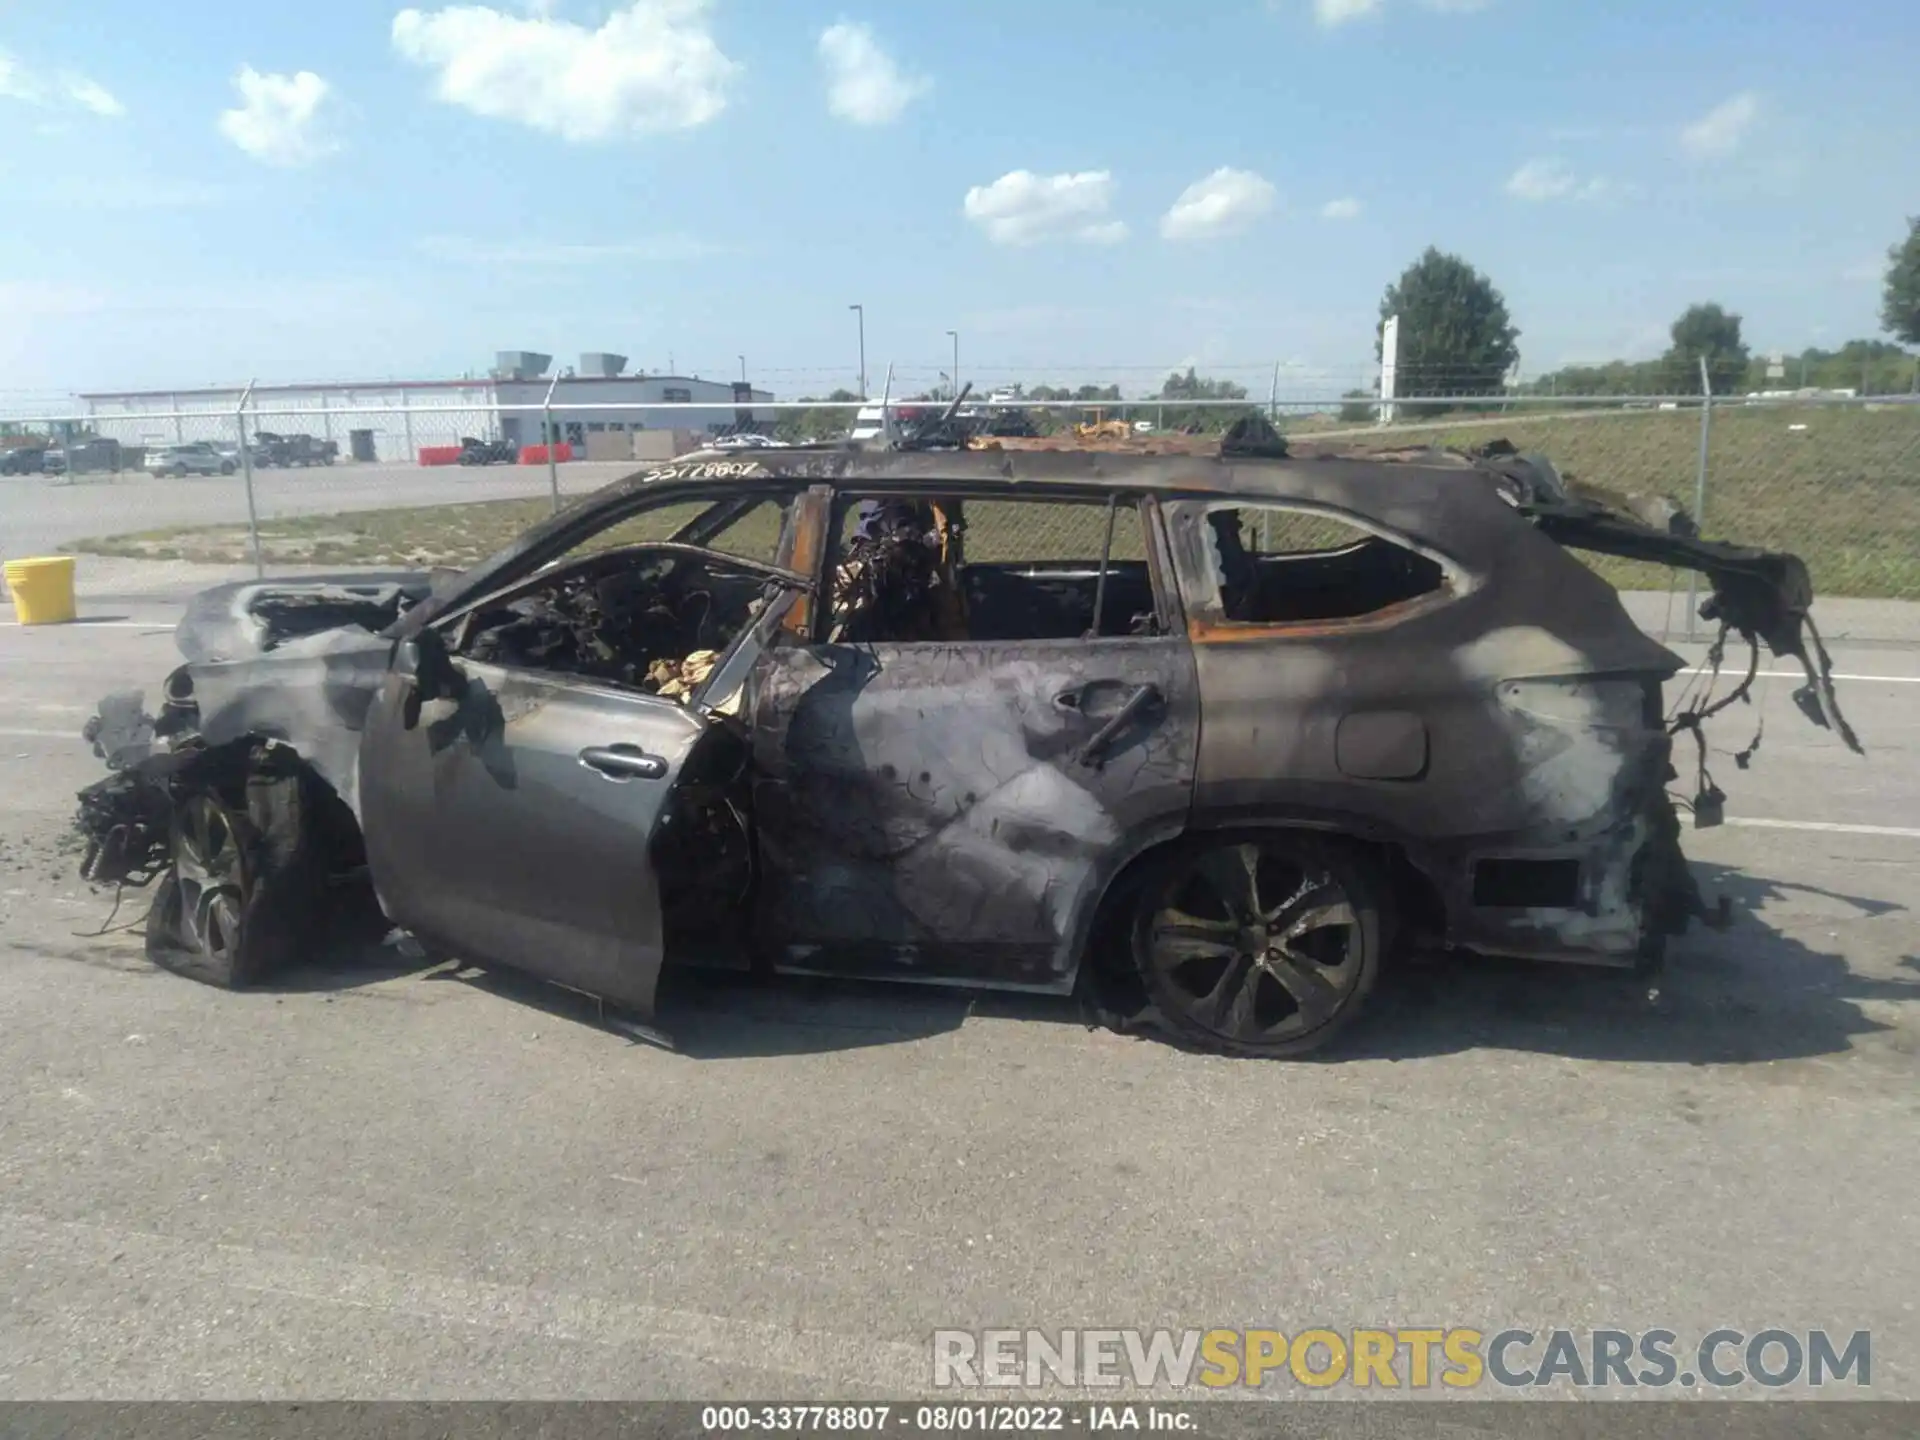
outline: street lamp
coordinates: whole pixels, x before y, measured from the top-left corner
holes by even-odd
[[[864,336],[864,304],[849,304],[849,309],[857,313],[859,330],[859,383],[861,400],[865,400],[868,396]]]
[[[952,341],[952,360],[951,381],[953,389],[953,393],[957,398],[960,388],[959,361],[959,342],[957,330],[949,330],[945,332]]]

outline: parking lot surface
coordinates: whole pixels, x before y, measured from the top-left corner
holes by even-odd
[[[248,513],[244,477],[155,477],[131,471],[118,476],[83,476],[72,479],[34,476],[0,478],[0,554],[12,558],[55,551],[72,541],[174,526],[246,524]],[[539,496],[551,493],[545,466],[430,467],[402,464],[341,464],[337,466],[263,470],[255,472],[255,504],[261,518]],[[563,496],[584,493],[635,470],[634,463],[569,462],[554,472]]]
[[[1886,647],[1837,651],[1841,698],[1870,753],[1858,759],[1792,712],[1792,679],[1772,678],[1713,730],[1721,752],[1742,749],[1761,715],[1766,739],[1749,772],[1719,755],[1730,823],[1684,837],[1708,893],[1732,897],[1734,927],[1685,937],[1654,986],[1617,975],[1448,958],[1405,967],[1383,984],[1376,1012],[1325,1060],[1281,1065],[1219,1059],[1086,1027],[1071,1003],[717,977],[669,977],[658,1017],[677,1049],[643,1046],[598,1025],[590,1003],[502,979],[421,968],[396,948],[345,959],[256,993],[225,994],[152,970],[137,942],[144,897],[92,893],[62,839],[74,790],[102,772],[76,733],[101,692],[160,679],[173,663],[171,598],[128,596],[74,626],[0,630],[0,1243],[0,1398],[885,1396],[926,1390],[930,1331],[991,1326],[1470,1326],[1871,1330],[1875,1398],[1919,1398],[1920,950],[1920,652]]]

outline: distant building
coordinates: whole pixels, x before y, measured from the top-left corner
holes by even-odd
[[[462,436],[507,440],[519,446],[542,442],[542,407],[551,383],[554,438],[585,448],[588,435],[656,428],[724,433],[746,422],[770,428],[776,412],[752,407],[775,396],[741,383],[668,375],[624,374],[625,357],[593,352],[553,383],[545,373],[551,357],[527,352],[502,352],[492,375],[479,379],[367,381],[255,386],[248,406],[248,432],[304,433],[339,443],[343,457],[370,443],[379,460],[410,459],[423,447],[457,443]],[[84,393],[79,397],[98,434],[129,444],[167,444],[200,439],[235,438],[231,417],[241,404],[241,387]],[[686,410],[642,410],[625,407],[663,403],[685,404]],[[219,412],[220,418],[178,418],[180,412]]]

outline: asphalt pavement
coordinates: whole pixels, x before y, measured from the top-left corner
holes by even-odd
[[[244,477],[153,477],[132,471],[118,476],[0,477],[0,559],[56,552],[73,541],[173,526],[247,524],[248,506]],[[254,502],[259,518],[541,496],[551,494],[547,467],[518,465],[477,467],[342,463],[336,466],[261,470],[254,475]],[[635,462],[571,462],[554,468],[562,496],[581,494],[636,470]]]
[[[1383,985],[1375,1013],[1331,1059],[1290,1065],[1219,1060],[1087,1027],[1069,1002],[670,975],[658,1015],[673,1052],[610,1033],[585,1001],[531,985],[425,969],[391,948],[292,976],[270,991],[228,995],[152,970],[128,929],[145,907],[83,886],[62,835],[76,789],[102,772],[76,734],[99,693],[165,675],[177,603],[163,595],[90,605],[83,624],[0,631],[0,1254],[0,1398],[398,1398],[873,1397],[925,1392],[935,1328],[1476,1326],[1871,1330],[1874,1398],[1920,1398],[1916,1039],[1920,1037],[1920,650],[1840,649],[1841,695],[1870,755],[1855,758],[1791,709],[1789,677],[1761,681],[1764,744],[1750,771],[1734,766],[1756,711],[1731,711],[1713,730],[1730,823],[1685,838],[1704,885],[1736,902],[1734,928],[1680,940],[1656,989],[1618,975],[1462,959],[1405,969]]]

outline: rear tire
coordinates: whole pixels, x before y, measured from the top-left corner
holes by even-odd
[[[1278,830],[1208,837],[1177,847],[1149,866],[1137,886],[1132,926],[1133,954],[1148,995],[1167,1028],[1192,1045],[1225,1054],[1265,1058],[1297,1057],[1319,1050],[1355,1020],[1372,993],[1395,928],[1390,889],[1365,854],[1339,837]]]

